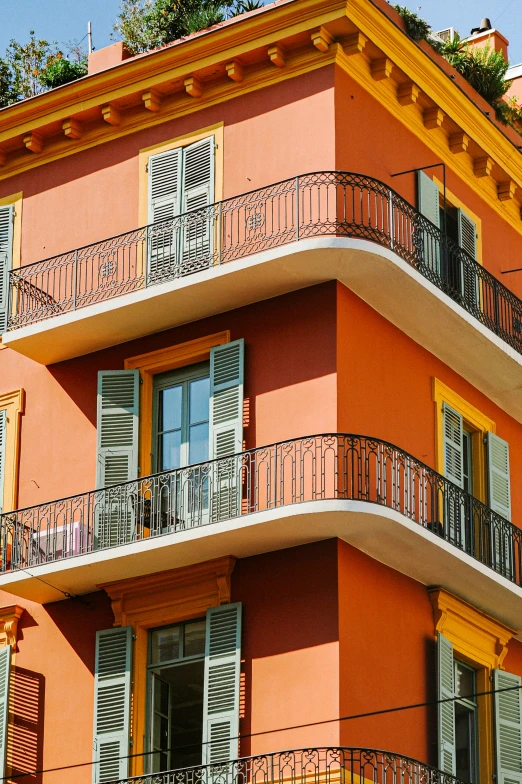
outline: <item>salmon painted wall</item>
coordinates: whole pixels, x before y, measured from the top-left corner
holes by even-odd
[[[436,447],[435,405],[432,392],[433,377],[437,378],[495,422],[497,435],[509,442],[510,448],[512,506],[512,520],[519,525],[522,518],[522,485],[515,480],[522,461],[522,426],[468,382],[384,318],[347,288],[338,282],[337,330],[338,376],[338,417],[340,430],[372,436],[389,441],[436,469]]]
[[[125,358],[168,347],[227,329],[231,331],[232,340],[244,337],[246,344],[245,394],[248,401],[248,425],[245,429],[246,448],[318,432],[335,431],[337,418],[336,401],[335,303],[336,284],[332,282],[273,299],[175,329],[167,331],[47,368],[20,356],[10,349],[0,350],[0,393],[24,387],[26,394],[25,414],[22,418],[20,460],[19,508],[93,489],[95,484],[96,414],[97,372],[102,369],[123,369]]]
[[[440,162],[438,156],[380,103],[337,66],[335,75],[336,168],[368,175],[382,180],[391,186],[413,205],[417,205],[415,175],[411,174],[391,179],[390,174],[422,166],[426,166]],[[454,173],[448,165],[447,170],[447,188],[469,208],[482,219],[482,234],[483,264],[518,296],[522,298],[522,273],[502,275],[501,271],[520,267],[520,256],[522,252],[522,235],[518,232],[483,200],[480,196]],[[442,181],[442,168],[426,172]]]
[[[241,755],[260,754],[275,750],[339,744],[339,733],[337,720],[339,705],[339,673],[337,555],[336,539],[238,560],[232,574],[232,600],[243,602],[243,628],[242,653],[245,689],[245,709],[241,724],[241,734],[253,736],[241,741]],[[309,723],[315,724],[309,727],[299,726]]]
[[[433,612],[427,591],[424,586],[376,561],[344,542],[338,540],[339,620],[340,715],[344,717],[433,700],[436,694],[435,653]],[[422,709],[385,714],[341,722],[340,735],[342,745],[382,749],[436,764],[436,721],[430,710]]]
[[[224,197],[235,195],[305,171],[333,167],[334,161],[333,66],[279,84],[121,138],[31,170],[0,182],[0,197],[23,191],[22,244],[22,263],[26,264],[136,228],[138,224],[138,154],[139,150],[224,121]],[[325,120],[317,123],[318,116]]]
[[[12,681],[10,689],[10,718],[8,734],[7,761],[12,773],[18,775],[34,771],[88,762],[92,759],[95,634],[97,630],[112,627],[114,620],[109,599],[103,591],[82,597],[82,601],[64,601],[44,606],[24,600],[19,602],[25,609],[18,624],[18,651],[13,658]],[[38,776],[16,778],[12,781],[30,781],[36,784],[60,784],[71,779],[71,773],[57,772]],[[88,766],[74,771],[72,779],[79,784],[89,784],[92,780],[92,770]],[[14,603],[11,595],[0,592],[0,605],[8,605]]]

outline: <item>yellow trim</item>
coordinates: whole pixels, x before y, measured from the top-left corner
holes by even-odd
[[[17,508],[19,469],[20,425],[21,416],[24,412],[25,394],[23,388],[9,393],[0,394],[0,410],[6,410],[7,414],[5,454],[3,502],[3,512],[8,512]]]
[[[132,626],[135,637],[133,654],[132,747],[134,757],[131,761],[131,776],[144,774],[143,755],[146,744],[148,637],[149,629],[204,616],[208,608],[229,603],[231,590],[230,578],[235,564],[235,558],[228,556],[219,559],[143,577],[134,578],[98,586],[106,591],[111,599],[115,618],[115,626]]]
[[[12,262],[13,268],[19,267],[21,263],[21,241],[22,219],[23,191],[14,194],[0,198],[0,206],[5,206],[14,205],[13,245]]]
[[[482,219],[475,213],[451,191],[446,187],[446,197],[448,205],[462,210],[476,224],[477,240],[476,244],[477,258],[476,260],[483,266],[482,232]],[[434,175],[433,180],[438,186],[440,194],[443,195],[443,183]]]
[[[508,643],[517,632],[445,590],[440,588],[432,588],[429,592],[434,613],[435,631],[443,635],[452,643],[458,658],[474,667],[477,671],[477,692],[491,691],[492,669],[501,669],[507,650]],[[477,699],[479,718],[479,747],[480,781],[492,781],[493,767],[493,703],[491,695],[483,695]]]
[[[140,472],[142,476],[150,475],[152,468],[152,418],[153,396],[153,379],[154,375],[209,359],[211,348],[230,342],[230,331],[220,332],[180,344],[126,359],[124,365],[124,369],[139,369],[141,378],[140,393],[139,448]]]
[[[446,403],[461,414],[465,423],[472,433],[473,463],[474,473],[473,478],[474,496],[485,503],[487,497],[486,486],[486,458],[484,444],[484,440],[488,431],[496,433],[496,423],[438,379],[433,377],[433,399],[436,405],[435,435],[436,443],[436,466],[439,473],[444,474],[443,423],[442,404]]]
[[[139,177],[139,201],[138,226],[144,226],[150,222],[148,212],[148,177],[147,164],[150,156],[192,144],[214,135],[215,144],[214,201],[220,201],[223,197],[224,143],[224,123],[220,122],[214,125],[175,138],[140,150],[138,155]]]

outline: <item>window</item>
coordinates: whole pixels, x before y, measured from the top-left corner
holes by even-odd
[[[210,364],[206,362],[182,370],[158,375],[154,378],[154,398],[153,471],[168,471],[181,467],[207,461],[209,457],[210,382]]]
[[[13,251],[14,205],[7,205],[5,206],[0,206],[0,334],[6,331],[7,327],[8,309],[9,271],[12,265]]]
[[[478,751],[477,747],[478,733],[478,709],[476,693],[476,678],[474,669],[455,659],[454,668],[455,696],[459,699],[455,700],[455,740],[456,762],[456,776],[459,780],[475,784],[479,781],[478,772]]]
[[[186,767],[200,765],[202,760],[205,631],[206,627],[205,618],[149,631],[149,644],[148,686],[149,692],[149,730],[151,757],[150,772],[157,772]]]

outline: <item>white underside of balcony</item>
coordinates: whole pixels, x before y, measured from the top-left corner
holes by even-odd
[[[0,589],[24,598],[43,603],[64,599],[62,591],[76,596],[89,592],[106,582],[155,573],[228,555],[240,558],[336,537],[345,541],[377,560],[425,585],[440,585],[502,621],[513,629],[522,630],[522,589],[508,580],[396,511],[370,503],[357,501],[325,500],[291,505],[141,541],[1,575]]]
[[[522,356],[474,318],[394,253],[370,241],[320,236],[266,251],[173,281],[102,302],[17,329],[3,336],[5,345],[43,364],[50,364],[85,354],[140,337],[329,280],[339,280],[400,329],[451,367],[518,420],[522,422]]]

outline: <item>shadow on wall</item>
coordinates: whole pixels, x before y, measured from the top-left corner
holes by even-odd
[[[14,781],[22,780],[33,784],[42,784],[42,774],[34,773],[43,769],[44,717],[45,687],[45,675],[17,666],[13,666],[11,673],[11,683],[9,693],[9,713],[10,719],[8,727],[7,744],[7,767]]]

